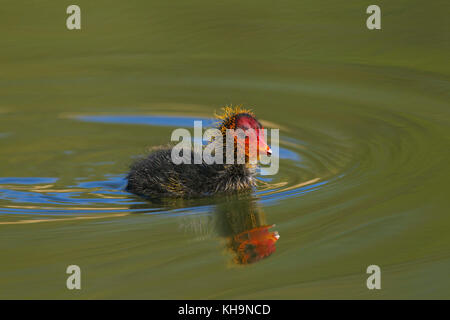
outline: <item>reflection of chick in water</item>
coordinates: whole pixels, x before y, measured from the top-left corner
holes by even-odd
[[[269,231],[269,229],[275,225],[267,225],[264,214],[254,201],[247,199],[231,201],[229,199],[217,206],[217,214],[218,218],[217,231],[227,239],[227,246],[235,255],[235,261],[239,264],[248,264],[256,262],[269,256],[275,251],[275,243],[280,237],[277,231]]]
[[[269,231],[269,229],[275,225],[268,225],[265,220],[265,215],[253,199],[244,194],[239,195],[238,194],[225,196],[218,204],[216,199],[214,202],[206,201],[202,205],[214,205],[216,211],[211,215],[195,214],[182,217],[180,227],[186,232],[197,234],[196,240],[203,240],[214,237],[218,235],[226,239],[226,247],[232,252],[235,257],[234,261],[239,264],[248,264],[256,262],[269,256],[275,251],[275,244],[280,237],[277,231]],[[187,201],[179,199],[168,202],[161,200],[158,204],[164,207],[173,208],[182,208],[189,207]],[[152,208],[147,204],[130,205],[130,209],[140,209],[142,210]]]

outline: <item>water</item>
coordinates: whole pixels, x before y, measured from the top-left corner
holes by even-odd
[[[106,2],[79,2],[87,17],[82,32],[69,32],[60,26],[65,11],[46,0],[39,6],[47,11],[36,16],[34,5],[3,4],[1,20],[0,90],[0,298],[268,298],[450,298],[450,225],[448,192],[450,144],[448,37],[442,2],[438,1],[426,12],[400,4],[383,3],[384,29],[378,34],[362,29],[364,12],[355,0],[327,10],[316,2],[278,6],[242,4],[238,7],[199,2],[190,7],[181,2],[174,6],[138,1],[134,5],[118,2],[103,8]],[[219,196],[201,199],[148,202],[124,191],[128,167],[137,156],[147,153],[150,147],[166,144],[174,127],[192,127],[194,119],[210,126],[213,112],[228,103],[242,103],[251,107],[267,128],[280,128],[280,171],[274,176],[260,176],[257,190],[253,194],[234,197]],[[260,260],[243,264],[236,248],[247,239],[268,239]],[[82,269],[82,291],[67,291],[65,268],[74,263]],[[366,268],[373,263],[382,269],[382,289],[376,292],[366,289]],[[24,19],[17,28],[6,28],[18,14]],[[418,18],[425,22],[420,30],[413,27]]]

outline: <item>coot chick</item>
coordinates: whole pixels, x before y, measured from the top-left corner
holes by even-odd
[[[189,198],[207,196],[219,193],[232,193],[252,190],[256,183],[255,177],[256,171],[256,165],[250,163],[248,155],[249,137],[242,139],[236,136],[234,150],[236,155],[238,143],[245,144],[245,163],[240,164],[235,160],[232,164],[220,163],[207,164],[203,159],[201,164],[194,164],[194,150],[190,153],[191,164],[184,163],[178,164],[173,163],[171,156],[173,146],[160,148],[134,163],[127,177],[128,183],[126,190],[137,195],[152,198]],[[215,116],[219,119],[217,127],[223,134],[223,148],[224,154],[226,149],[226,129],[242,129],[244,132],[249,129],[255,129],[259,152],[259,148],[263,147],[265,154],[270,155],[271,151],[264,140],[262,131],[263,127],[251,111],[243,109],[239,107],[223,107],[223,114]]]

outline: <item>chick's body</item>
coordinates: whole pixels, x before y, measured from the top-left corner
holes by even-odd
[[[218,163],[208,164],[203,161],[199,164],[194,162],[194,153],[191,149],[190,154],[182,156],[191,159],[190,163],[175,164],[171,159],[172,147],[166,147],[155,151],[146,157],[134,163],[128,175],[127,191],[150,198],[160,198],[171,197],[186,198],[207,196],[219,193],[227,193],[251,190],[256,184],[255,174],[257,166],[249,163],[247,153],[243,164],[235,157],[231,164],[222,164]],[[236,107],[224,107],[224,115],[219,115],[218,119],[222,121],[218,127],[223,135],[223,141],[226,141],[226,129],[262,129],[262,126],[250,111]],[[265,143],[263,137],[254,135],[252,141]],[[234,142],[244,144],[248,150],[247,140],[243,139]],[[227,148],[223,144],[224,160]],[[266,145],[265,151],[270,154],[270,148]],[[233,151],[236,157],[237,151],[236,144]],[[204,159],[200,154],[199,159]]]
[[[245,164],[207,164],[202,160],[202,164],[194,164],[194,153],[191,151],[191,163],[174,164],[171,159],[172,148],[167,148],[158,150],[152,153],[145,158],[137,161],[133,164],[128,175],[128,182],[127,191],[143,196],[151,198],[158,197],[181,197],[185,198],[207,196],[217,193],[250,190],[255,186],[255,168],[249,166]]]

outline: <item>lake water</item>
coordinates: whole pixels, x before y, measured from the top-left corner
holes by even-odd
[[[435,1],[424,10],[415,1],[381,1],[383,30],[369,31],[365,26],[365,6],[354,0],[330,4],[324,1],[251,2],[233,1],[221,3],[206,2],[92,1],[81,0],[82,31],[68,31],[65,27],[66,5],[48,1],[0,4],[0,298],[267,299],[341,298],[346,299],[411,298],[450,298],[450,219],[448,187],[450,176],[450,85],[448,1]],[[219,196],[199,199],[150,202],[125,192],[126,174],[132,161],[152,147],[169,143],[171,132],[177,127],[191,128],[195,119],[210,125],[214,112],[231,103],[249,106],[267,128],[280,128],[280,167],[277,175],[260,177],[254,194],[231,197]],[[261,238],[280,235],[266,250],[263,258],[248,264],[239,259],[239,237]],[[82,273],[82,290],[67,290],[66,285],[68,265],[79,265]],[[381,267],[382,290],[368,290],[366,268],[374,264]]]

